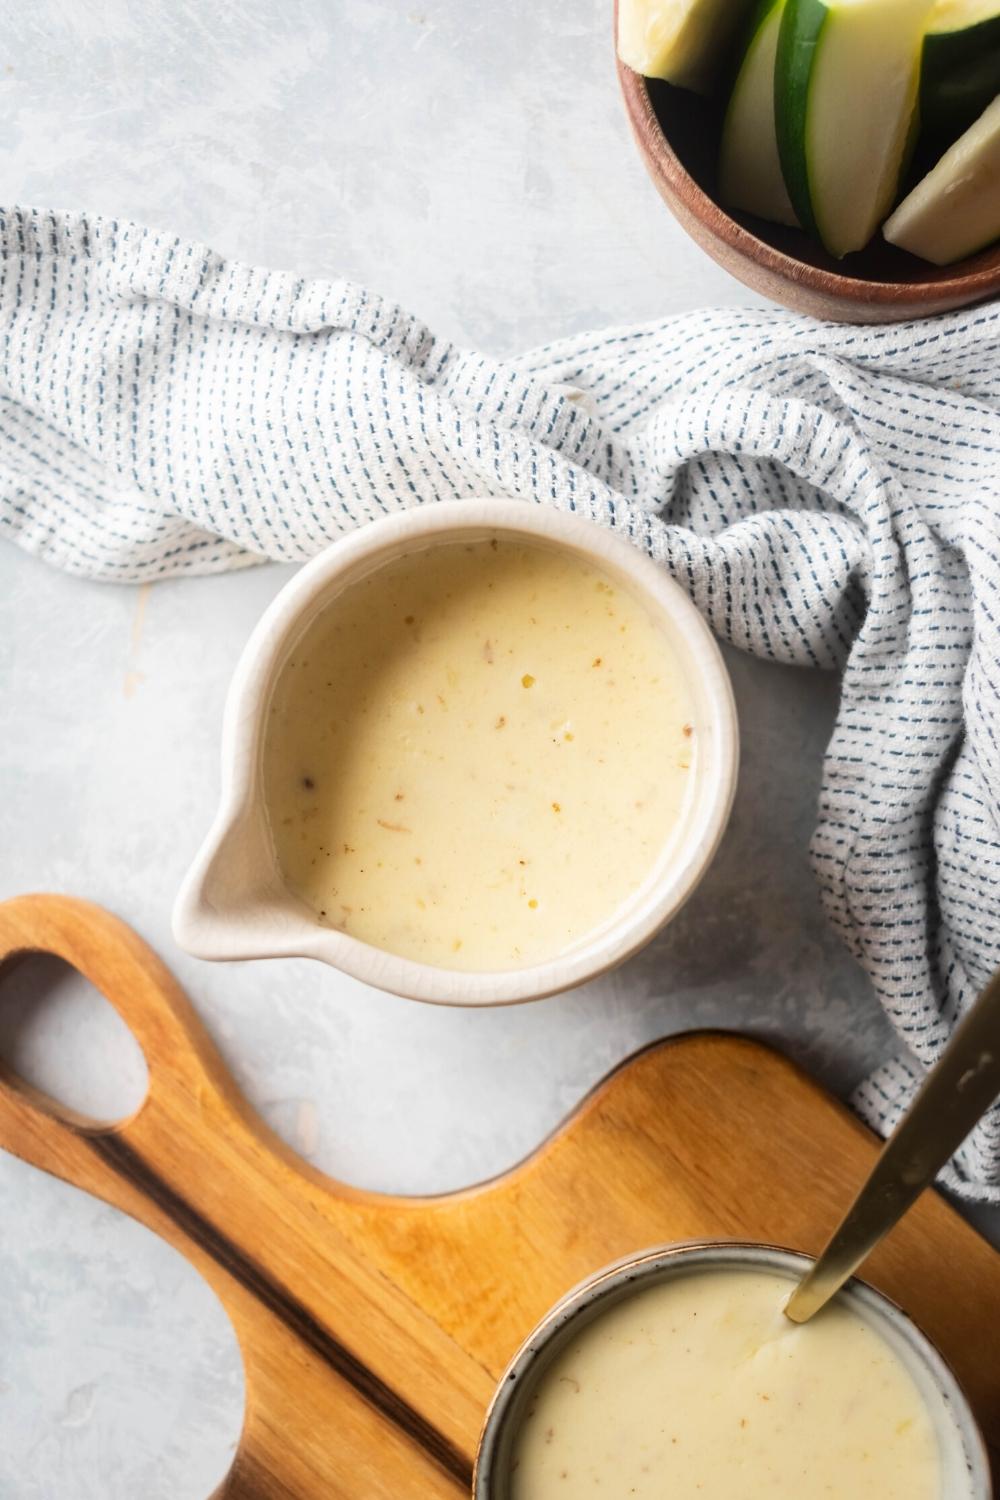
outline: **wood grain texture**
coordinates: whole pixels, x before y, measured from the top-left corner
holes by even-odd
[[[133,1215],[183,1253],[210,1282],[228,1311],[241,1346],[246,1374],[246,1421],[234,1467],[218,1495],[288,1500],[449,1498],[467,1492],[479,1427],[497,1375],[531,1326],[570,1286],[610,1260],[660,1242],[728,1235],[816,1251],[878,1148],[873,1136],[784,1059],[748,1040],[702,1034],[655,1046],[629,1062],[593,1092],[566,1126],[517,1169],[472,1190],[433,1199],[405,1199],[352,1190],[308,1168],[248,1109],[173,976],[129,928],[98,907],[63,896],[28,896],[0,905],[0,959],[33,950],[57,954],[82,972],[115,1005],[145,1051],[150,1077],[149,1095],[133,1117],[110,1126],[76,1116],[6,1072],[0,1080],[0,1146]],[[952,1361],[993,1444],[1000,1440],[1000,1258],[941,1198],[928,1193],[871,1260],[867,1277],[907,1308]]]

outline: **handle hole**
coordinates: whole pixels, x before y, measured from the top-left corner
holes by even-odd
[[[113,1123],[129,1117],[141,1106],[148,1090],[148,1071],[144,1055],[133,1034],[111,1004],[90,981],[62,959],[47,953],[19,953],[0,968],[0,1060],[19,1078],[63,1108],[101,1123]]]

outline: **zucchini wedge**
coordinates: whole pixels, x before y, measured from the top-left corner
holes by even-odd
[[[864,247],[892,206],[913,145],[922,40],[933,0],[787,0],[779,34],[775,73],[775,111],[778,146],[784,179],[798,220],[837,258]]]
[[[1000,237],[1000,97],[995,98],[980,118],[948,149],[933,169],[921,180],[890,217],[882,230],[887,240],[935,264],[946,265],[979,251]]]
[[[618,53],[621,60],[635,72],[702,93],[712,93],[729,60],[731,48],[752,7],[752,0],[619,0],[618,19]]]
[[[956,140],[981,114],[1000,90],[1000,0],[938,0],[932,13],[922,49],[920,88],[920,118],[922,134],[942,147]]]
[[[724,117],[720,149],[718,185],[720,201],[727,207],[751,213],[769,221],[789,225],[798,223],[782,174],[775,127],[774,80],[778,35],[786,0],[761,0],[751,24],[750,35]]]

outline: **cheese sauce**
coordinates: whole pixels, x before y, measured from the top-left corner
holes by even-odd
[[[513,1449],[508,1500],[777,1500],[941,1500],[941,1464],[933,1422],[910,1374],[887,1343],[846,1304],[834,1302],[804,1326],[793,1326],[780,1311],[792,1288],[786,1279],[762,1272],[720,1270],[688,1274],[639,1291],[595,1318],[543,1372]]]
[[[500,539],[439,544],[384,565],[336,597],[293,649],[273,693],[264,745],[264,787],[276,852],[286,881],[324,923],[395,954],[454,969],[509,969],[551,959],[612,918],[647,879],[682,818],[698,750],[692,696],[662,626],[630,592],[569,551]]]

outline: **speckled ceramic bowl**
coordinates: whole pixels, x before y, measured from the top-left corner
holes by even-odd
[[[174,933],[181,947],[205,959],[304,956],[320,959],[367,983],[409,998],[458,1005],[492,1005],[532,999],[573,987],[624,961],[672,917],[698,884],[718,845],[733,801],[738,759],[736,716],[729,679],[718,647],[701,615],[681,588],[632,543],[593,522],[536,503],[483,499],[435,504],[387,516],[343,538],[303,567],[278,594],[248,640],[231,684],[223,727],[221,801],[216,819],[183,884],[174,909]],[[439,968],[390,953],[324,924],[284,883],[271,836],[261,771],[264,726],[274,685],[296,641],[338,593],[376,568],[404,554],[442,543],[479,540],[498,535],[567,550],[621,582],[662,626],[690,685],[699,727],[697,766],[681,823],[636,894],[598,928],[550,960],[527,967],[471,972]]]
[[[811,1264],[809,1257],[777,1247],[733,1242],[697,1242],[660,1248],[612,1265],[580,1285],[559,1302],[526,1339],[503,1374],[486,1419],[477,1454],[472,1500],[509,1500],[508,1475],[514,1441],[528,1402],[547,1366],[586,1325],[638,1289],[695,1272],[722,1269],[768,1271],[789,1281],[789,1289]],[[941,1500],[991,1500],[992,1492],[988,1457],[977,1423],[952,1371],[927,1338],[895,1303],[855,1278],[837,1296],[876,1330],[911,1374],[930,1412],[938,1439],[944,1480]]]

